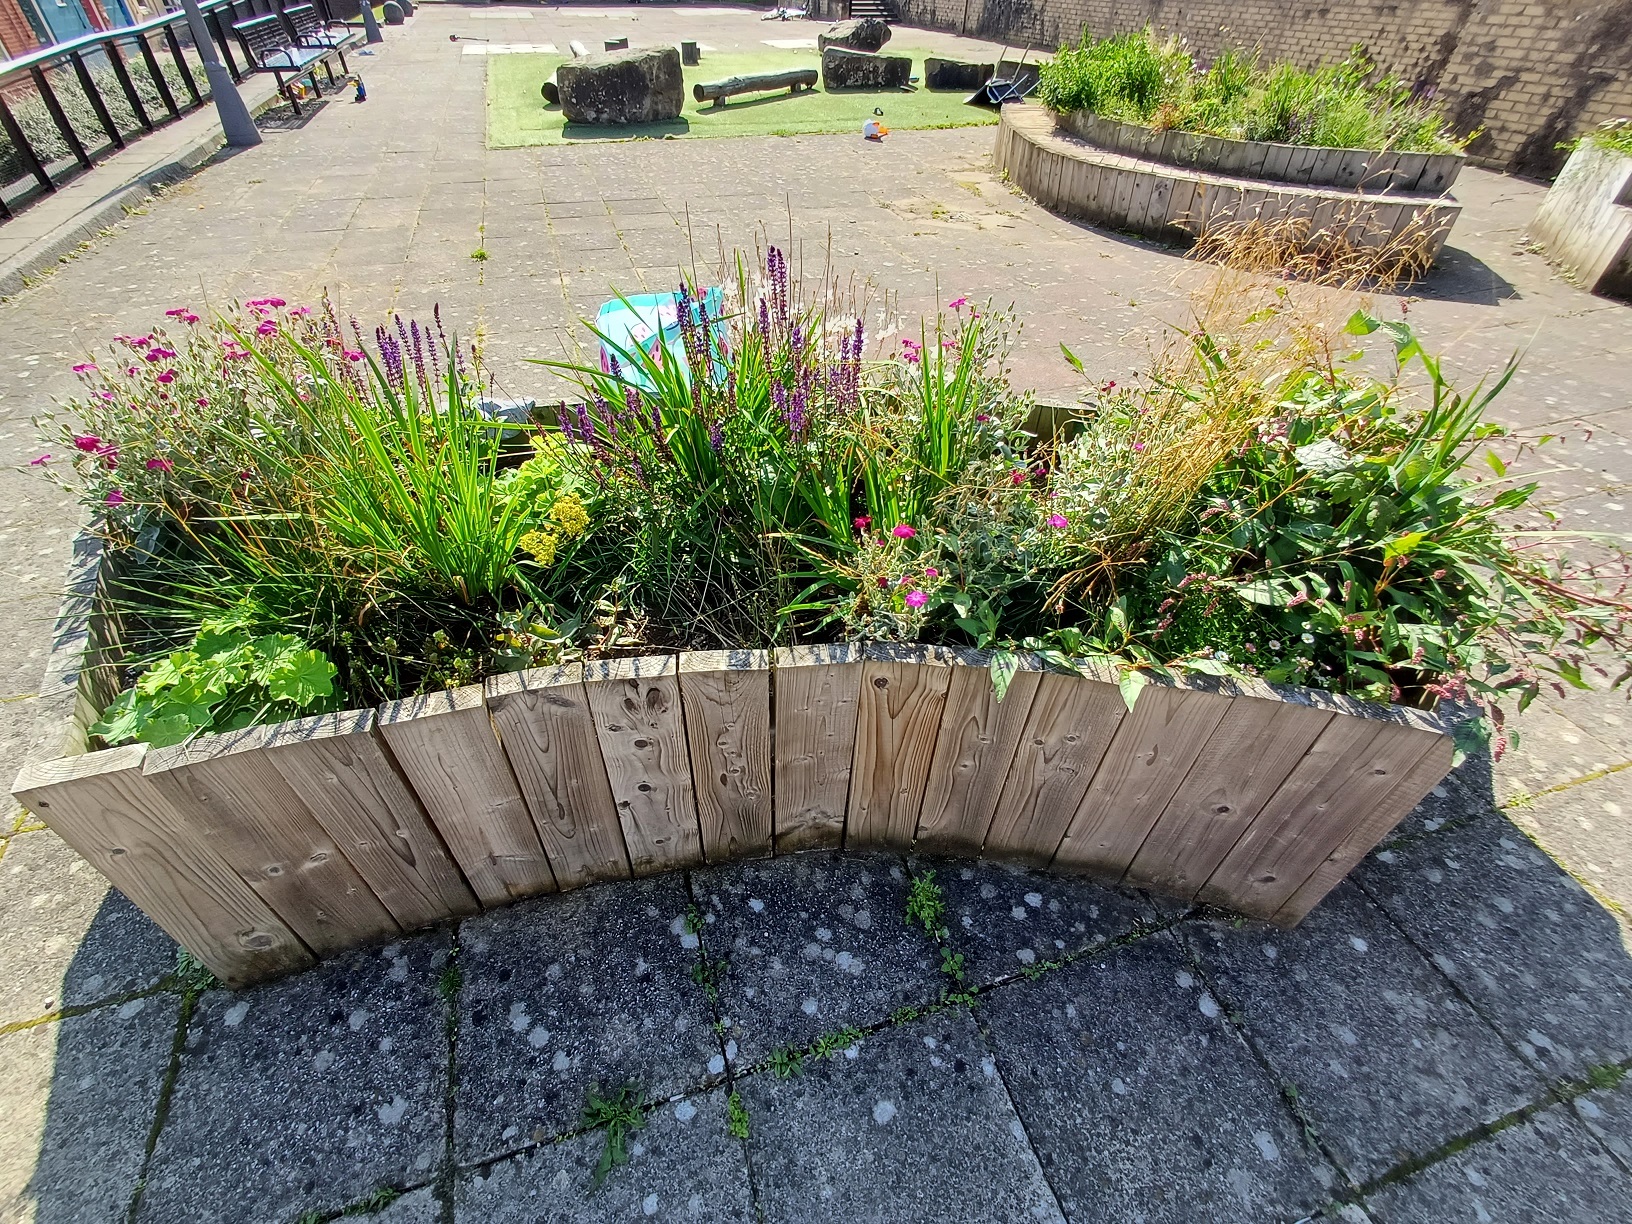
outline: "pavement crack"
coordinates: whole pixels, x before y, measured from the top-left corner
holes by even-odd
[[[441,1224],[455,1224],[455,1192],[457,1173],[457,1104],[459,1027],[463,974],[459,961],[460,943],[460,927],[456,924],[450,929],[448,959],[437,984],[437,989],[446,1009],[445,1030],[447,1041],[446,1080],[443,1097],[444,1125],[444,1157],[441,1169],[433,1184],[433,1194],[438,1204]]]
[[[188,1030],[196,1004],[198,993],[189,989],[181,997],[177,1024],[170,1055],[156,1104],[152,1124],[145,1142],[141,1165],[126,1212],[127,1224],[135,1224],[144,1192],[154,1152],[169,1114],[175,1086],[179,1077],[182,1057],[185,1049]]]

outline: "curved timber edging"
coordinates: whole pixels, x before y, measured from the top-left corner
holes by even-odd
[[[1088,111],[1052,114],[1057,127],[1100,148],[1167,165],[1216,174],[1309,186],[1325,186],[1369,192],[1441,193],[1450,190],[1467,158],[1461,153],[1439,154],[1294,145],[1241,139],[1172,130],[1157,131],[1146,125],[1104,118]]]
[[[1441,716],[1243,679],[1151,680],[1128,710],[1113,672],[1087,664],[1079,676],[1024,660],[1002,703],[995,699],[987,654],[937,647],[852,644],[659,655],[543,668],[380,706],[208,736],[168,749],[133,744],[26,766],[12,793],[226,983],[237,985],[305,967],[346,949],[535,894],[717,862],[839,846],[1009,860],[1146,888],[1287,925],[1297,923],[1451,768],[1451,723]],[[58,638],[79,643],[74,658],[97,658],[113,646],[89,620],[96,602],[72,596]]]
[[[1188,242],[1220,224],[1250,220],[1306,220],[1311,236],[1336,236],[1358,246],[1383,247],[1408,234],[1428,259],[1437,257],[1462,207],[1449,195],[1407,196],[1283,183],[1188,169],[1102,148],[1059,130],[1047,108],[1024,103],[1004,105],[993,158],[1009,180],[1042,206],[1060,214],[1110,228],[1173,242]]]

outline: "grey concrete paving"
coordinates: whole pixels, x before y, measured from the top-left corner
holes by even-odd
[[[321,1221],[348,1207],[392,1224],[513,1219],[712,1218],[1068,1219],[1621,1220],[1632,1214],[1632,1090],[1613,1082],[1631,1061],[1625,911],[1632,903],[1632,713],[1618,694],[1540,700],[1518,723],[1526,739],[1498,763],[1472,761],[1440,787],[1331,902],[1294,933],[1224,922],[1149,898],[998,868],[810,856],[532,902],[240,995],[192,991],[167,940],[26,815],[0,812],[0,1221]],[[490,152],[481,143],[484,56],[466,55],[450,32],[521,43],[696,37],[721,50],[816,31],[715,8],[464,7],[429,2],[368,61],[369,103],[333,102],[303,128],[204,168],[0,310],[0,773],[8,776],[50,732],[34,703],[76,514],[25,462],[37,452],[30,417],[72,386],[67,367],[110,334],[151,323],[165,308],[274,291],[292,300],[328,290],[360,317],[441,307],[467,336],[480,327],[490,363],[510,392],[549,391],[529,356],[558,356],[609,290],[669,285],[675,266],[768,236],[800,251],[805,270],[876,276],[903,317],[965,292],[1014,302],[1026,326],[1013,355],[1018,381],[1053,395],[1074,390],[1057,345],[1067,342],[1097,380],[1125,378],[1204,273],[1166,250],[1057,219],[1010,192],[989,165],[990,129],[895,133],[881,150],[847,136],[617,143]],[[1561,434],[1535,466],[1548,503],[1568,526],[1625,531],[1632,479],[1632,312],[1560,282],[1523,241],[1540,186],[1470,170],[1456,188],[1466,206],[1441,267],[1409,302],[1410,316],[1458,377],[1481,375],[1521,348],[1525,360],[1496,415],[1526,435]],[[591,1085],[640,1087],[647,1121],[601,1190],[588,1183],[604,1134],[576,1130]],[[942,950],[901,918],[908,875],[933,867],[974,999],[925,1013],[954,983],[939,972]],[[973,52],[971,43],[913,31],[914,44]]]

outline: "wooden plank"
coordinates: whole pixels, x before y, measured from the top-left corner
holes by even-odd
[[[148,746],[137,744],[25,767],[12,787],[15,797],[227,985],[237,987],[315,964],[314,956],[246,881],[239,876],[142,773]]]
[[[987,655],[970,651],[953,669],[917,825],[916,848],[925,853],[979,855],[1042,677],[1038,660],[1022,655],[1022,669],[1014,675],[1003,701],[997,701]]]
[[[264,728],[266,754],[279,774],[340,846],[366,882],[405,930],[478,911],[476,900],[412,790],[403,779],[374,728],[374,711],[351,711],[290,721]]]
[[[1229,697],[1202,689],[1152,682],[1142,689],[1132,712],[1120,725],[1055,855],[1054,863],[1060,867],[1120,880],[1156,821],[1190,771],[1208,739],[1232,703]]]
[[[1288,160],[1286,181],[1296,184],[1306,184],[1310,182],[1310,175],[1321,153],[1319,148],[1308,146],[1295,146]]]
[[[858,646],[796,646],[779,649],[773,658],[776,701],[775,768],[776,853],[844,845],[844,815],[850,799],[850,765],[856,751],[856,707],[861,698],[862,647]]]
[[[376,726],[480,902],[486,906],[501,905],[522,897],[556,890],[556,883],[532,819],[490,721],[480,684],[387,703],[376,711]]]
[[[983,853],[988,857],[1045,865],[1052,859],[1127,709],[1116,685],[1097,679],[1049,673],[1042,676],[987,834]]]
[[[1259,173],[1264,179],[1279,182],[1286,181],[1287,169],[1295,146],[1279,143],[1267,143],[1266,152]]]
[[[1106,223],[1109,227],[1121,230],[1128,228],[1133,197],[1139,183],[1145,179],[1143,173],[1132,167],[1125,166],[1118,172],[1113,193],[1109,201]]]
[[[709,862],[770,855],[772,851],[771,677],[768,652],[761,650],[685,652],[679,660],[680,688],[704,855]]]
[[[598,881],[630,877],[630,868],[622,830],[582,679],[582,665],[574,663],[566,666],[535,669],[488,679],[485,701],[560,888],[567,889]]]
[[[361,943],[398,933],[399,924],[362,877],[332,834],[325,829],[260,749],[265,737],[265,727],[201,737],[183,744],[149,752],[143,766],[144,777],[319,957],[351,948]]]
[[[1309,172],[1308,183],[1315,186],[1332,186],[1337,185],[1334,180],[1340,176],[1341,169],[1352,151],[1334,147],[1318,148]]]
[[[1359,810],[1342,838],[1310,876],[1270,919],[1278,925],[1292,926],[1301,921],[1325,895],[1341,881],[1451,770],[1455,744],[1449,736],[1441,736],[1403,775],[1384,800],[1368,810]]]
[[[1188,175],[1177,180],[1168,201],[1165,226],[1168,231],[1189,234],[1193,231],[1189,219],[1194,208],[1197,186],[1196,180]]]
[[[846,846],[884,846],[904,850],[911,847],[949,684],[955,653],[944,648],[873,645],[866,647],[859,697],[856,741],[849,798]]]
[[[1198,893],[1198,900],[1267,920],[1275,916],[1343,840],[1355,823],[1381,804],[1398,783],[1444,737],[1378,720],[1337,716],[1326,728]]]
[[[643,875],[702,862],[703,854],[684,727],[676,658],[672,656],[650,656],[584,664],[585,685],[608,777],[634,875]]]
[[[1134,175],[1134,188],[1128,202],[1127,211],[1123,223],[1128,230],[1139,233],[1145,233],[1145,219],[1149,210],[1151,196],[1159,177],[1153,172],[1139,169]]]
[[[1130,864],[1124,880],[1150,886],[1173,897],[1191,900],[1332,719],[1331,713],[1276,701],[1240,696],[1232,704]]]

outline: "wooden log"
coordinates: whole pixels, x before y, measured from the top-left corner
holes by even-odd
[[[1048,673],[1042,676],[986,837],[984,853],[991,857],[1045,866],[1052,859],[1127,709],[1117,686],[1102,679]]]
[[[855,754],[851,780],[846,846],[911,848],[956,652],[936,647],[872,645],[866,648],[860,691]]]
[[[268,758],[298,796],[341,847],[366,882],[404,929],[409,930],[451,917],[477,912],[476,900],[418,800],[397,769],[374,728],[374,711],[350,711],[290,721],[259,729]]]
[[[314,957],[276,913],[142,773],[148,746],[137,744],[25,767],[12,789],[17,799],[126,895],[137,906],[229,986],[237,987],[315,964]]]
[[[1274,918],[1368,814],[1382,807],[1390,793],[1444,737],[1434,733],[1360,717],[1335,717],[1196,895],[1198,900],[1266,920]]]
[[[678,674],[704,855],[709,862],[765,856],[772,852],[771,678],[768,652],[760,650],[687,652],[681,655]]]
[[[246,731],[203,736],[182,745],[149,751],[143,765],[144,777],[257,893],[320,958],[399,931],[398,923],[362,877],[332,834],[322,826],[260,748],[265,727]]]
[[[843,842],[855,741],[864,651],[859,645],[821,645],[778,649],[774,655],[774,821],[775,849],[778,854],[820,847],[839,847]]]
[[[1088,872],[1109,879],[1120,879],[1156,821],[1183,782],[1208,739],[1232,703],[1229,697],[1199,688],[1151,682],[1141,690],[1132,713],[1122,721],[1055,856],[1054,863],[1065,869]]]
[[[1243,697],[1234,701],[1127,868],[1125,882],[1150,886],[1168,895],[1188,901],[1194,897],[1331,720],[1332,713],[1280,701]]]
[[[598,881],[630,877],[629,859],[579,664],[494,676],[486,682],[486,703],[560,888],[567,889]]]
[[[979,856],[1042,677],[1040,662],[1031,656],[1021,656],[1021,670],[1013,676],[1003,700],[998,702],[987,655],[967,651],[958,666],[954,666],[918,820],[916,846],[919,852]]]
[[[585,683],[607,773],[634,875],[644,875],[701,862],[703,854],[684,728],[676,659],[672,656],[651,656],[584,664]]]
[[[693,85],[693,97],[697,102],[712,101],[719,103],[727,98],[747,93],[762,92],[787,88],[793,93],[814,88],[818,81],[819,73],[817,69],[809,68],[733,77],[713,82],[698,82]]]
[[[483,906],[493,906],[538,893],[555,891],[556,883],[532,819],[490,721],[480,684],[387,703],[375,713],[380,734]]]

